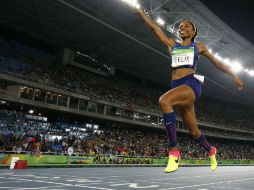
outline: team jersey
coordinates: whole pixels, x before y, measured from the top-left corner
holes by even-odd
[[[194,42],[187,46],[181,46],[181,44],[177,43],[176,44],[172,49],[171,56],[171,65],[173,69],[184,68],[191,68],[195,70],[199,55],[198,54],[198,49],[195,42]]]

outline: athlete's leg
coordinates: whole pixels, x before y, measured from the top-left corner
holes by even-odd
[[[196,121],[194,104],[191,104],[191,105],[183,107],[178,107],[178,110],[181,115],[182,118],[185,125],[189,130],[193,138],[198,141],[201,146],[209,153],[209,155],[211,162],[211,166],[212,170],[215,170],[217,166],[217,163],[215,155],[216,155],[216,148],[210,145],[203,134],[201,133],[199,129]]]
[[[169,140],[169,148],[170,148],[168,165],[166,169],[165,168],[165,172],[172,172],[177,170],[179,162],[180,154],[181,153],[177,150],[177,146],[176,125],[176,116],[174,110],[173,112],[173,107],[178,106],[185,106],[190,104],[194,102],[195,100],[195,95],[192,89],[186,85],[181,85],[171,90],[164,94],[160,97],[159,102],[161,109],[163,113],[164,121],[166,128],[167,135]]]
[[[163,113],[164,121],[166,127],[166,131],[168,136],[169,142],[169,146],[170,150],[176,149],[177,142],[176,133],[176,116],[173,107],[178,106],[182,107],[187,106],[191,104],[195,101],[195,95],[193,91],[189,86],[185,85],[181,85],[167,92],[161,96],[159,100],[159,104]]]
[[[159,104],[161,109],[163,113],[168,113],[173,112],[173,107],[175,106],[179,106],[183,107],[189,105],[194,102],[196,98],[194,93],[192,89],[189,86],[185,85],[181,85],[169,91],[162,95],[159,99]]]
[[[195,108],[193,103],[183,107],[182,106],[178,106],[178,109],[177,109],[179,113],[180,114],[184,124],[188,129],[190,132],[190,133],[194,139],[198,139],[200,137],[201,133],[198,127],[195,114]]]

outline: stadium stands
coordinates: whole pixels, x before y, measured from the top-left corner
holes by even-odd
[[[17,152],[21,153],[25,151],[36,155],[38,150],[43,154],[67,154],[68,147],[73,146],[75,155],[107,155],[109,156],[116,155],[138,157],[166,157],[168,153],[166,136],[162,130],[148,130],[144,128],[127,127],[119,125],[105,126],[99,126],[86,123],[74,122],[67,122],[58,118],[55,122],[38,121],[29,119],[25,114],[14,111],[0,110],[0,151],[5,152]],[[222,141],[213,138],[209,140],[217,147],[220,159],[254,159],[254,148],[253,144],[248,144],[243,142],[226,140]],[[204,150],[189,136],[180,134],[179,137],[179,141],[183,158],[206,158],[207,156]]]

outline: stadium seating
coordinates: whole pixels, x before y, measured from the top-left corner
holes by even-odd
[[[60,118],[58,118],[56,122],[46,122],[27,119],[23,113],[13,111],[1,110],[0,113],[0,151],[11,152],[28,152],[35,155],[37,149],[43,154],[67,154],[68,147],[72,146],[74,149],[74,153],[78,155],[96,154],[105,155],[115,155],[139,157],[166,157],[168,153],[167,137],[162,130],[149,131],[144,128],[132,128],[119,125],[103,126],[92,125],[87,123],[73,122],[59,122]],[[253,144],[248,144],[240,141],[236,142],[228,140],[218,140],[213,138],[208,140],[217,147],[219,157],[225,159],[254,159],[254,148]],[[188,158],[206,158],[207,156],[204,150],[190,137],[179,134],[179,143],[181,148],[182,156]]]

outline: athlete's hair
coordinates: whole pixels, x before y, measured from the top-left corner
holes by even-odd
[[[198,30],[197,29],[196,25],[191,21],[190,20],[187,20],[183,22],[187,22],[191,24],[193,28],[193,29],[195,32],[194,36],[191,38],[191,41],[194,42],[195,38],[197,35]]]
[[[195,38],[197,35],[197,28],[195,24],[193,22],[189,21],[188,21],[192,26],[195,32],[194,36],[191,38],[191,41],[194,42]]]

